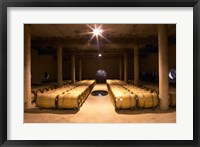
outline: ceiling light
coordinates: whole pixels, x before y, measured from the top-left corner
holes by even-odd
[[[99,34],[103,31],[98,28],[94,28],[96,29],[93,29],[93,34],[97,36],[97,35],[101,35]]]
[[[94,27],[93,27],[89,25],[87,25],[92,31],[87,33],[92,34],[93,34],[90,39],[89,42],[95,37],[97,42],[98,47],[99,45],[99,38],[102,38],[108,42],[110,42],[108,39],[103,36],[103,32],[107,31],[102,29],[102,25],[96,25],[95,23]]]
[[[99,57],[103,56],[99,53],[98,56]]]

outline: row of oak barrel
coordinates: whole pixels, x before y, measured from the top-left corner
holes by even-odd
[[[177,107],[176,106],[176,88],[174,87],[169,87],[168,97],[169,99],[169,106],[173,108]],[[141,83],[140,86],[142,89],[145,89],[152,92],[157,92],[159,95],[159,88],[157,84],[148,83],[144,82],[145,83]],[[131,80],[129,80],[128,82],[129,84],[133,84],[135,83]]]
[[[136,107],[141,108],[153,108],[157,107],[159,103],[159,99],[158,94],[156,91],[152,91],[140,88],[136,86],[128,84],[122,81],[118,80],[107,80],[107,86],[109,91],[110,97],[111,95],[111,100],[113,104],[116,109],[132,109]],[[169,105],[171,105],[170,103]],[[171,101],[170,102],[171,104]]]
[[[54,89],[50,91],[43,93],[39,94],[36,99],[36,106],[40,107],[41,108],[63,109],[76,109],[80,108],[85,101],[87,97],[90,93],[92,89],[95,84],[95,80],[85,80],[77,82],[76,83],[64,86],[60,88]]]
[[[53,83],[47,83],[40,86],[35,86],[34,88],[34,85],[31,89],[31,101],[33,104],[36,100],[37,96],[48,91],[50,91],[58,88],[58,87],[56,82],[51,82]],[[70,84],[71,82],[71,80],[66,80],[62,82],[62,86],[66,86]]]
[[[170,88],[169,91],[168,95],[169,97],[169,106],[174,108],[175,106],[176,108],[176,89],[174,88]],[[145,89],[149,91],[157,91],[155,92],[159,93],[159,89],[157,85],[144,84],[141,86],[144,90]]]

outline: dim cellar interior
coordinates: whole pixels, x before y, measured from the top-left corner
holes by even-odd
[[[86,122],[97,123],[176,123],[176,24],[24,24],[24,123],[73,123],[77,122],[82,123]]]

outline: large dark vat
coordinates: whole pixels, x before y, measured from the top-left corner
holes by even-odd
[[[106,76],[107,74],[105,70],[99,69],[96,73],[96,79],[97,83],[106,83]]]

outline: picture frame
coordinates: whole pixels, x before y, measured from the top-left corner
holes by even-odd
[[[199,126],[200,119],[199,121],[200,108],[197,106],[200,106],[199,97],[200,96],[198,91],[200,81],[198,76],[200,72],[200,58],[199,45],[200,39],[199,34],[200,36],[200,4],[199,0],[142,0],[106,0],[108,1],[100,0],[96,1],[88,0],[58,0],[60,1],[52,0],[1,0],[0,7],[1,14],[0,17],[1,22],[0,25],[0,61],[0,102],[1,106],[0,113],[0,142],[1,146],[44,146],[48,145],[55,146],[72,146],[76,147],[81,146],[145,146],[195,146],[199,146],[200,142],[199,141],[200,137],[199,136],[200,131]],[[54,140],[49,141],[41,140],[43,141],[36,140],[32,141],[28,140],[7,140],[7,90],[7,27],[7,7],[193,7],[193,88],[194,86],[193,93],[193,140],[130,140],[120,140],[116,141],[108,140]]]

